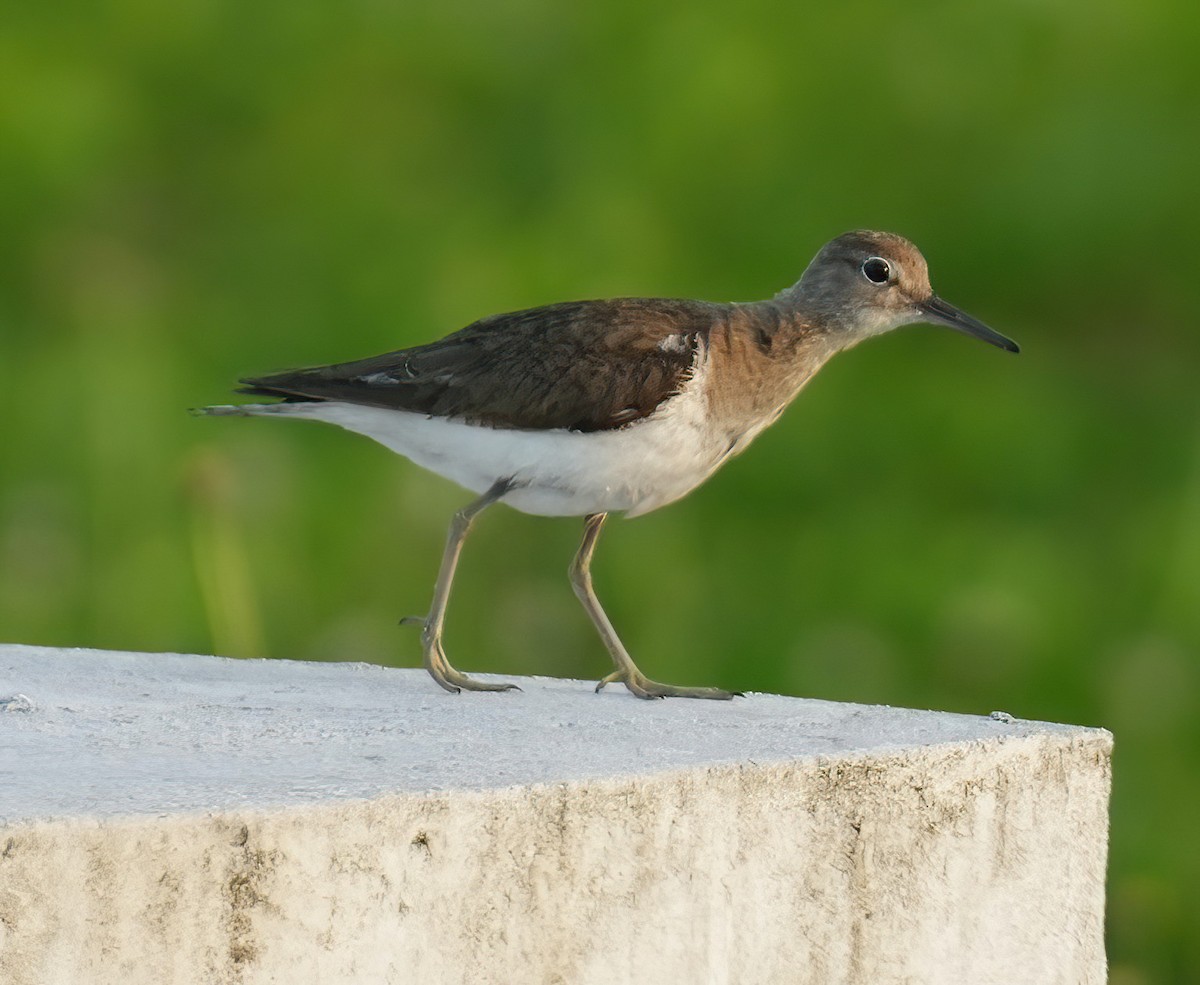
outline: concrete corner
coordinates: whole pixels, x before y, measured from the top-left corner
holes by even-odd
[[[1104,983],[1103,921],[1111,736],[1101,730],[756,695],[731,703],[644,702],[568,680],[522,680],[523,693],[453,696],[439,692],[423,673],[362,666],[0,647],[0,731],[0,981],[14,985],[309,982],[646,983],[1096,983]]]

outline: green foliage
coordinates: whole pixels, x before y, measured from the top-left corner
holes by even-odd
[[[1113,985],[1200,980],[1200,860],[1193,835],[1200,806],[1200,417],[1195,395],[1200,64],[1196,8],[1180,3],[908,4],[511,3],[117,2],[8,5],[0,50],[0,350],[6,408],[0,444],[0,638],[14,641],[414,664],[418,639],[394,620],[426,606],[449,514],[466,496],[360,439],[296,423],[189,419],[186,407],[220,401],[237,375],[350,358],[432,339],[487,313],[569,298],[640,294],[755,299],[791,283],[824,240],[854,226],[896,229],[925,249],[939,292],[1024,345],[1016,359],[935,328],[912,328],[835,360],[770,433],[686,502],[606,532],[596,562],[597,587],[641,666],[664,680],[1098,724],[1117,733],[1109,926]],[[580,525],[493,510],[469,542],[447,625],[451,656],[463,669],[599,677],[608,663],[564,579]]]

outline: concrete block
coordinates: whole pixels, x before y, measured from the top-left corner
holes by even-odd
[[[1095,985],[1104,982],[1103,917],[1111,736],[1099,730],[1014,720],[841,704],[757,694],[728,703],[636,700],[616,687],[598,695],[584,682],[525,678],[522,693],[449,695],[422,672],[365,666],[0,646],[0,982],[9,985],[185,983],[570,983],[965,983]]]

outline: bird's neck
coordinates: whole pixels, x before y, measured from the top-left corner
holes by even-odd
[[[770,301],[732,305],[727,318],[713,330],[709,337],[706,388],[712,418],[742,447],[756,434],[776,419],[810,379],[839,348],[828,334],[815,328],[787,306],[774,299]]]

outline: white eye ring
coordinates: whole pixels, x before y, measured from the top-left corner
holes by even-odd
[[[860,268],[865,278],[873,284],[879,286],[889,283],[891,279],[892,269],[890,264],[886,259],[876,256],[872,256],[865,259]]]

